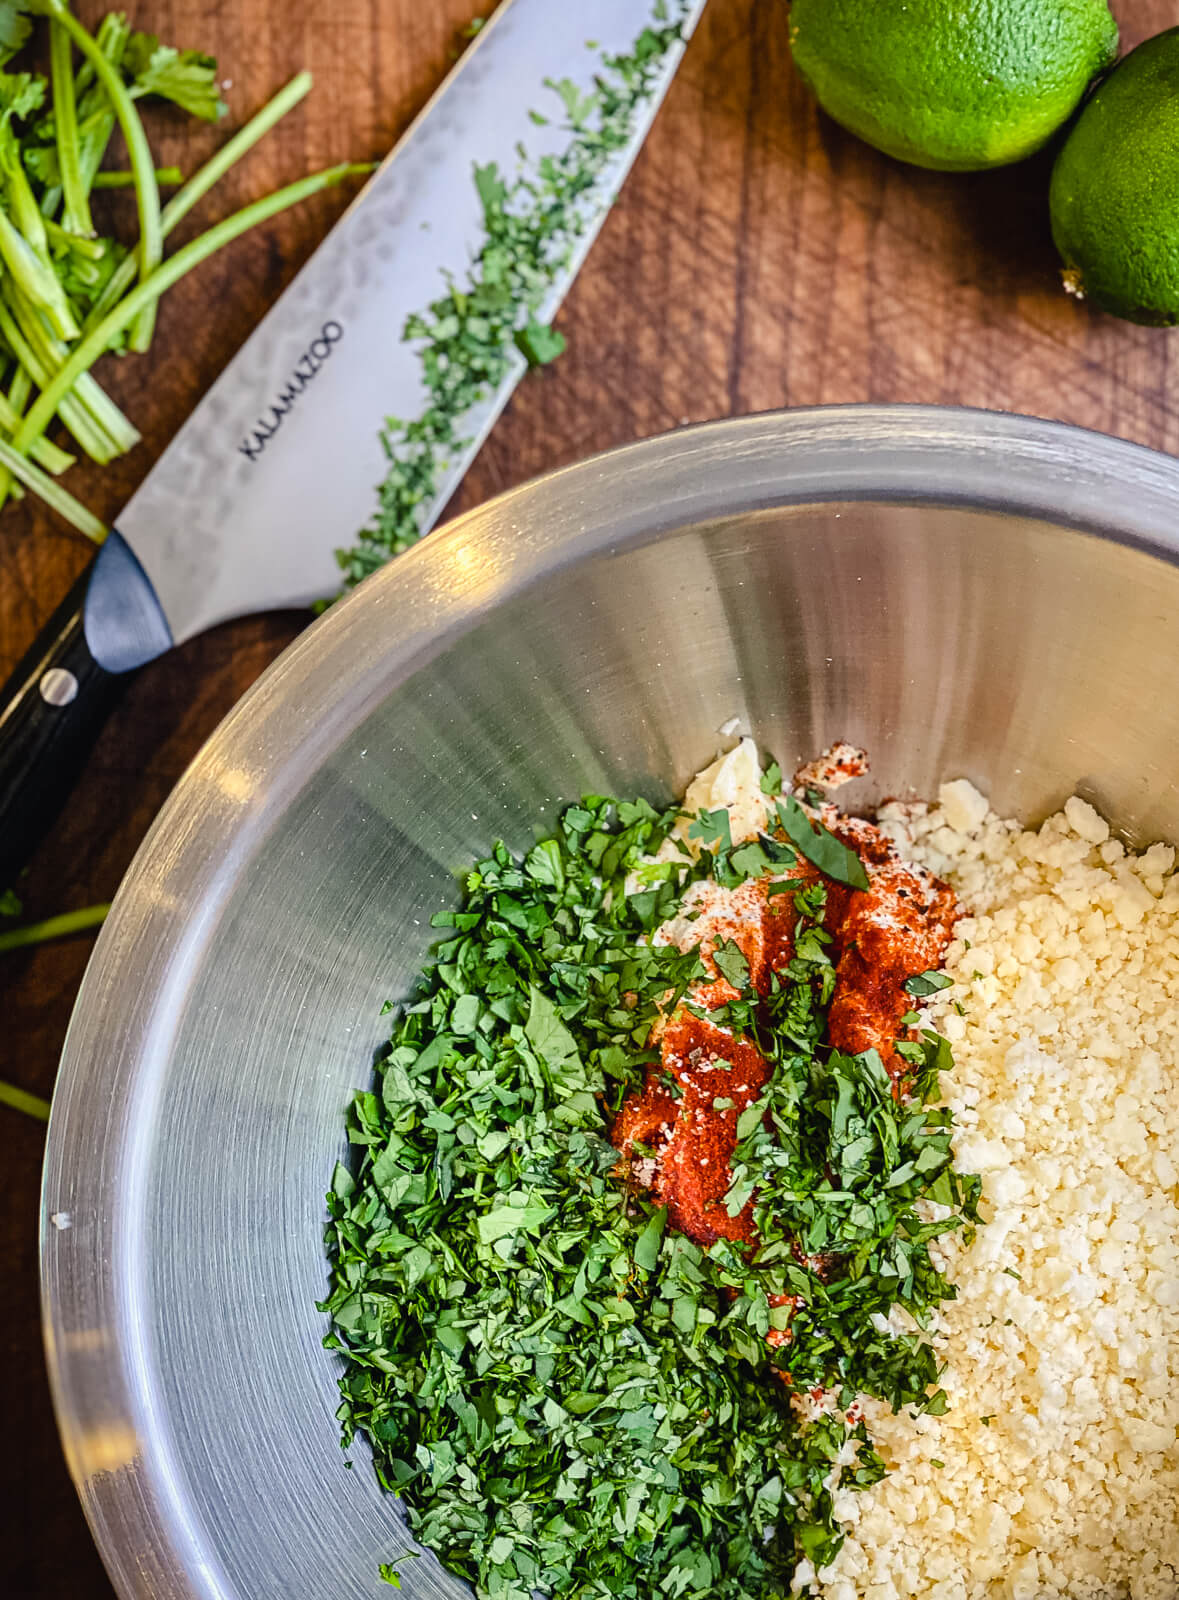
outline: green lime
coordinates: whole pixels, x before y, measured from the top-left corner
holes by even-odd
[[[826,111],[846,128],[888,154],[922,167],[972,171],[1019,161],[1041,147],[1075,110],[1092,78],[1115,59],[1118,28],[1104,0],[792,0],[790,40],[796,66]]]
[[[1099,307],[1136,322],[1169,326],[1179,322],[1179,28],[1173,28],[1137,47],[1098,89],[1070,134],[1056,162],[1051,181],[1050,206],[1053,235],[1063,261],[1066,288]]]

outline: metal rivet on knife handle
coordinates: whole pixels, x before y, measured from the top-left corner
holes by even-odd
[[[68,705],[76,698],[78,691],[78,681],[74,674],[66,669],[54,667],[47,670],[40,679],[39,688],[42,699],[50,705],[59,707]]]

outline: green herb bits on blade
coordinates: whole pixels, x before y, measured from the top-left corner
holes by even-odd
[[[537,320],[537,314],[595,217],[585,197],[630,141],[669,50],[680,41],[686,8],[677,1],[655,0],[650,19],[626,54],[601,54],[592,89],[584,92],[568,78],[536,85],[553,98],[552,114],[532,113],[538,126],[560,121],[568,139],[562,151],[532,160],[521,147],[519,170],[506,173],[495,162],[475,168],[474,180],[482,212],[482,238],[468,275],[407,321],[402,338],[418,346],[427,402],[418,417],[389,419],[380,437],[389,464],[372,518],[352,547],[336,552],[345,587],[351,587],[420,538],[423,512],[436,499],[443,467],[469,443],[464,423],[469,412],[502,382],[522,355],[532,368],[552,363],[565,349],[564,335]]]

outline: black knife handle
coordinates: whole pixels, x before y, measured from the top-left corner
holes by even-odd
[[[12,886],[32,851],[65,803],[106,719],[133,673],[110,673],[95,660],[86,641],[83,614],[93,566],[85,570],[24,657],[0,695],[0,893]]]

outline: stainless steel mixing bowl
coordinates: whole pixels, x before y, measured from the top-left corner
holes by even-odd
[[[335,1440],[335,1359],[322,1349],[322,1197],[342,1141],[342,1110],[381,1037],[380,1003],[405,991],[430,940],[430,913],[455,900],[453,871],[500,835],[519,847],[584,789],[668,796],[716,752],[732,717],[789,765],[843,736],[871,749],[874,793],[928,794],[944,776],[967,774],[1004,810],[1035,819],[1079,786],[1135,838],[1179,837],[1179,466],[1113,439],[1016,417],[928,409],[848,408],[735,420],[652,440],[544,478],[461,518],[375,578],[300,637],[227,719],[190,768],[138,855],[100,939],[71,1024],[50,1127],[44,1195],[44,1301],[48,1354],[67,1457],[112,1577],[123,1596],[303,1600],[388,1595],[376,1565],[407,1547],[394,1502],[379,1495],[362,1450],[349,1473]],[[408,1566],[407,1599],[464,1592],[429,1559]]]

